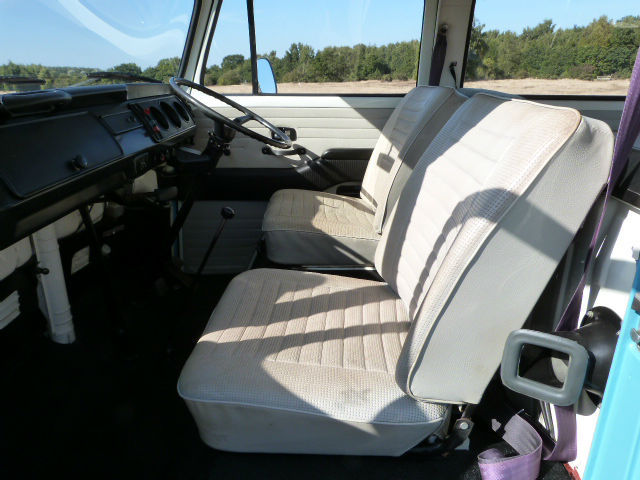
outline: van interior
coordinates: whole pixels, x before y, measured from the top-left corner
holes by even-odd
[[[300,69],[282,73],[286,58],[257,54],[264,29],[260,0],[235,3],[240,20],[227,10],[235,0],[195,0],[181,17],[186,29],[175,72],[155,78],[149,72],[89,72],[84,85],[49,85],[41,78],[0,77],[0,85],[22,85],[0,93],[0,379],[0,471],[8,478],[367,478],[488,479],[498,459],[515,458],[527,449],[510,430],[510,418],[524,419],[545,446],[571,432],[577,439],[572,458],[539,455],[531,477],[549,480],[582,478],[634,272],[631,250],[640,220],[640,147],[637,142],[619,176],[612,176],[613,153],[626,95],[533,94],[474,86],[472,68],[490,75],[491,62],[477,63],[478,8],[475,0],[424,0],[416,17],[396,11],[391,21],[417,24],[415,73],[404,92],[288,93],[284,90],[324,84],[300,80]],[[54,12],[112,38],[123,52],[144,40],[113,33],[130,5],[119,1],[113,21],[96,2],[57,2]],[[226,73],[209,66],[216,54],[235,51],[217,34],[247,28],[248,58]],[[391,69],[378,80],[358,80],[359,89],[399,85]],[[307,8],[294,2],[268,2],[287,25],[287,8]],[[172,37],[176,23],[167,23],[149,39]],[[224,83],[246,66],[250,82]],[[328,48],[327,73],[343,54]],[[607,87],[618,78],[588,80]],[[573,432],[559,416],[567,414],[574,423]],[[498,32],[486,35],[489,52]],[[350,3],[343,15],[355,22]]]

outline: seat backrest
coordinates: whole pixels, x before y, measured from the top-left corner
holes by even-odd
[[[408,156],[405,164],[404,157],[416,138],[420,138],[422,146],[429,143],[456,110],[467,98],[452,88],[442,87],[421,86],[413,89],[403,98],[386,123],[369,161],[362,184],[361,197],[370,203],[376,210],[374,224],[378,232],[382,232],[382,224],[386,216],[390,190],[400,169],[411,171],[420,155]],[[396,192],[403,187],[396,182]],[[407,175],[400,176],[405,180]],[[397,200],[397,194],[392,200]]]
[[[608,126],[602,122],[582,117],[576,110],[477,94],[460,107],[427,148],[413,171],[385,225],[375,260],[377,270],[404,302],[412,318],[412,325],[396,369],[397,382],[408,394],[422,400],[452,403],[477,403],[499,364],[507,334],[522,326],[591,207],[605,185],[612,158],[613,136]]]

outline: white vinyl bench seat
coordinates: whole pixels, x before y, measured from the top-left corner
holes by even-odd
[[[384,225],[375,253],[375,267],[384,283],[301,271],[253,270],[239,275],[229,285],[180,376],[178,388],[193,415],[204,442],[218,449],[238,451],[324,454],[399,455],[430,435],[442,435],[452,405],[478,403],[499,365],[508,333],[523,326],[607,180],[613,153],[613,135],[606,123],[582,117],[576,110],[478,94],[465,101],[428,146],[409,177]]]

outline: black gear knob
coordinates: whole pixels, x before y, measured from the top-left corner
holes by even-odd
[[[235,215],[235,211],[233,208],[226,206],[221,209],[221,216],[226,220],[232,219]]]

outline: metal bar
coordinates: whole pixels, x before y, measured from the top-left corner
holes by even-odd
[[[90,255],[98,264],[102,271],[104,290],[104,298],[106,309],[110,316],[117,339],[123,338],[125,331],[124,319],[120,307],[121,303],[114,287],[114,280],[111,272],[103,255],[102,248],[102,243],[97,233],[86,204],[78,208],[88,235],[89,245],[91,254]]]
[[[256,41],[255,28],[254,11],[253,0],[247,0],[248,27],[249,27],[250,52],[251,58],[252,87],[252,92],[255,96],[259,93],[259,89],[257,71],[257,62]]]

